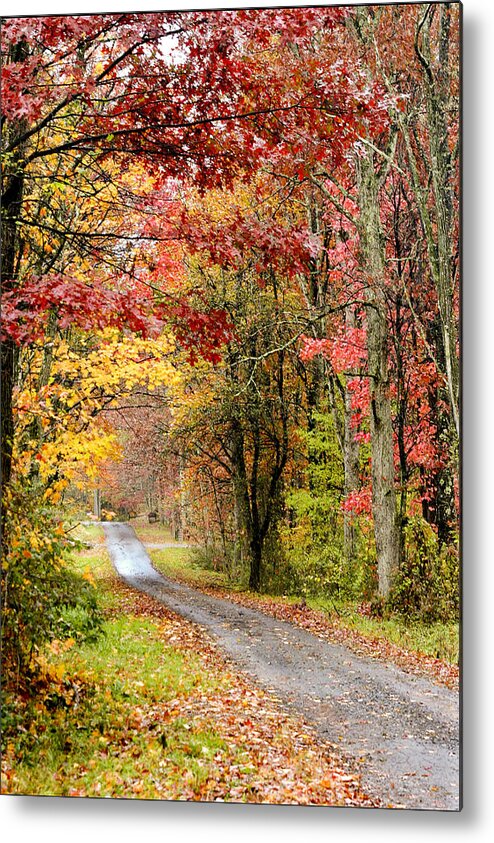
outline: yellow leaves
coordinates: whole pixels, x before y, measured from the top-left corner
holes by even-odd
[[[142,163],[138,162],[133,162],[120,176],[120,181],[123,186],[131,189],[134,194],[146,195],[153,191],[155,186],[155,179],[149,173]]]
[[[5,569],[14,564],[19,564],[16,560],[23,559],[29,562],[35,558],[41,552],[52,547],[51,539],[43,535],[42,530],[38,527],[33,528],[29,520],[26,518],[19,523],[11,527],[8,553],[4,554],[3,565]],[[29,585],[29,579],[23,579],[23,585]]]
[[[122,454],[118,438],[112,427],[112,417],[106,413],[136,389],[144,389],[148,394],[157,391],[173,394],[180,388],[183,376],[177,361],[176,343],[173,336],[166,332],[154,339],[126,336],[113,327],[86,335],[79,332],[55,338],[50,347],[50,362],[49,377],[46,372],[46,349],[32,349],[22,385],[16,392],[14,406],[16,430],[16,440],[14,457],[15,469],[19,475],[28,476],[34,467],[42,482],[48,486],[43,496],[46,503],[59,504],[69,482],[84,485],[99,478],[107,461],[120,461]]]
[[[61,662],[57,664],[51,664],[49,667],[49,671],[47,671],[49,678],[53,681],[59,681],[63,679],[66,672],[66,668],[65,664]]]
[[[82,573],[82,578],[88,582],[93,586],[95,586],[95,581],[94,577],[92,573],[89,569],[87,569]]]
[[[36,666],[40,676],[42,676],[45,682],[60,682],[65,676],[67,668],[63,662],[55,663],[49,659],[44,653],[38,653],[35,657]],[[75,644],[74,639],[66,639],[73,642],[67,648],[66,643],[56,639],[49,644],[50,650],[57,655],[61,654]]]
[[[252,204],[252,188],[247,185],[237,184],[234,190],[225,190],[217,189],[208,191],[207,197],[202,197],[197,191],[195,194],[191,191],[189,195],[189,199],[188,203],[193,211],[202,211],[206,210],[208,217],[214,222],[218,222],[231,219],[233,214],[239,209],[248,209]]]
[[[137,387],[144,384],[151,390],[176,384],[180,379],[180,374],[172,362],[171,356],[175,350],[175,343],[172,335],[164,334],[157,339],[147,340],[136,337],[121,337],[115,329],[108,329],[99,333],[97,345],[83,354],[75,356],[66,343],[61,343],[57,350],[56,360],[52,370],[52,386],[69,409],[82,402],[98,403],[98,390],[105,390],[105,399],[112,394],[116,397]],[[75,385],[72,393],[61,388],[56,390],[55,383],[69,380]]]
[[[64,663],[59,663],[59,664],[52,666],[51,672],[53,677],[60,680],[63,678],[66,672],[66,667]]]
[[[45,491],[43,495],[43,499],[53,504],[57,504],[61,501],[62,495],[62,490],[49,486]]]

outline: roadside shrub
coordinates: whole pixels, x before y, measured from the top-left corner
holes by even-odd
[[[356,520],[355,525],[354,552],[351,558],[347,558],[344,548],[343,525],[339,525],[339,529],[315,537],[310,513],[306,513],[296,519],[293,525],[285,524],[281,531],[283,550],[283,561],[278,570],[277,581],[277,593],[289,593],[306,597],[335,597],[343,600],[370,599],[376,588],[376,567],[374,543]]]
[[[459,556],[457,544],[441,544],[433,527],[420,517],[414,517],[409,519],[404,531],[405,543],[404,560],[393,587],[389,602],[390,608],[412,617],[428,622],[443,621],[457,621],[459,617],[460,589]]]
[[[360,589],[360,584],[350,573],[341,548],[335,543],[331,545],[312,546],[309,542],[289,541],[285,533],[285,549],[282,563],[278,567],[275,580],[272,584],[272,590],[280,594],[290,594],[307,598],[328,596],[341,598],[354,596]]]
[[[95,588],[90,581],[70,568],[69,555],[77,544],[69,539],[54,507],[45,502],[37,488],[24,489],[12,487],[5,492],[4,503],[2,578],[2,657],[4,674],[17,676],[29,666],[32,656],[45,643],[55,638],[94,639],[100,632],[103,620],[97,604]]]
[[[219,544],[210,544],[208,545],[199,545],[192,548],[191,553],[192,564],[197,567],[207,571],[226,572],[229,565],[229,555],[225,553],[225,549]]]

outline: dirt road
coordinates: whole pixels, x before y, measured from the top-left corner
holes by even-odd
[[[166,578],[157,572],[131,526],[109,521],[104,526],[108,548],[116,571],[128,584],[149,594],[177,613],[200,625],[215,638],[231,659],[260,685],[274,694],[287,708],[303,716],[322,737],[338,745],[343,755],[353,760],[361,776],[364,791],[382,800],[383,804],[416,809],[459,810],[459,699],[457,693],[423,678],[408,674],[393,665],[359,657],[343,646],[329,643],[300,628],[267,615],[206,594]]]

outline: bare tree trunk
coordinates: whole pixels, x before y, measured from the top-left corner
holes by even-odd
[[[379,593],[384,599],[388,596],[394,575],[399,567],[400,555],[400,545],[394,482],[393,435],[388,368],[388,332],[384,278],[385,268],[379,210],[378,181],[375,171],[372,151],[364,151],[357,160],[357,166],[360,212],[360,233],[363,264],[368,280],[366,289],[368,374],[370,383],[370,419],[372,470],[372,503],[379,583]]]
[[[244,504],[242,498],[242,492],[238,482],[234,479],[234,563],[236,568],[242,568],[248,557],[248,551],[246,539],[247,533],[247,526],[244,511]]]
[[[457,153],[449,149],[448,113],[454,110],[450,101],[450,67],[449,52],[452,4],[444,3],[419,5],[415,42],[415,52],[422,68],[429,153],[426,174],[421,169],[413,141],[413,131],[406,114],[398,110],[393,110],[393,117],[404,140],[412,185],[426,245],[429,265],[437,294],[444,359],[444,374],[457,440],[460,434],[459,393],[460,387],[460,371],[457,346],[458,332],[454,306],[455,288],[454,267],[458,249],[454,227],[454,181]],[[440,14],[439,30],[438,59],[434,64],[431,53],[430,25],[435,14]],[[374,48],[383,80],[390,94],[395,97],[397,93],[382,64],[377,44],[374,40]]]
[[[453,202],[454,190],[452,156],[449,147],[449,136],[447,122],[447,111],[449,103],[449,59],[450,21],[451,11],[447,3],[442,3],[437,11],[440,15],[438,72],[434,74],[432,70],[430,36],[430,24],[435,11],[432,7],[423,17],[417,28],[416,51],[422,65],[424,73],[429,134],[431,172],[436,218],[436,243],[428,225],[429,254],[437,291],[442,333],[446,378],[455,427],[459,437],[459,364],[457,350],[457,331],[453,305],[454,295],[452,265],[453,227]]]
[[[178,471],[179,487],[179,498],[176,510],[175,535],[175,540],[181,542],[184,540],[184,531],[186,524],[186,497],[184,487],[185,458],[182,450],[179,457],[179,467]]]
[[[236,533],[235,538],[236,556],[241,560],[250,559],[253,530],[251,507],[249,495],[247,474],[245,465],[243,432],[240,423],[236,422],[232,425],[231,434],[231,460],[233,471],[233,477],[235,508],[235,527]]]
[[[101,493],[99,488],[94,490],[93,500],[94,502],[93,510],[94,516],[99,519],[101,519]]]
[[[15,175],[10,178],[10,184],[2,195],[2,217],[1,236],[2,246],[1,275],[2,291],[7,292],[15,285],[18,268],[18,261],[19,251],[22,247],[19,241],[16,224],[22,200],[24,180],[22,175]],[[14,424],[12,401],[18,358],[18,346],[8,337],[1,343],[1,462],[2,482],[4,486],[8,485],[11,476]]]
[[[359,444],[355,437],[355,432],[351,425],[352,416],[351,397],[350,391],[345,386],[344,405],[344,446],[343,450],[344,464],[344,492],[345,496],[359,487]],[[355,554],[355,530],[352,513],[344,512],[344,553],[347,561],[351,561]],[[345,311],[345,322],[347,330],[355,327],[355,315],[352,307],[347,307]]]
[[[3,487],[7,486],[10,482],[12,467],[12,457],[14,430],[14,424],[12,404],[13,389],[18,349],[11,339],[7,339],[2,342],[1,355],[1,468],[1,478]]]

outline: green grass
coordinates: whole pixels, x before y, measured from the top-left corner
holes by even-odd
[[[128,522],[134,529],[137,535],[142,542],[158,543],[165,542],[171,542],[174,540],[170,529],[165,525],[158,522],[150,524],[146,516],[139,516],[138,518],[132,519]]]
[[[193,549],[175,547],[158,550],[150,549],[149,554],[156,568],[166,576],[179,578],[193,585],[202,586],[214,586],[236,590],[229,582],[225,573],[202,567],[199,560],[195,557]]]
[[[18,770],[20,790],[27,793],[65,795],[82,787],[87,795],[130,795],[134,793],[151,798],[157,795],[155,784],[147,772],[154,767],[160,770],[161,787],[173,793],[183,774],[190,774],[197,785],[208,772],[203,766],[200,770],[194,759],[209,756],[224,743],[214,732],[200,731],[193,735],[194,752],[190,751],[191,740],[190,725],[180,718],[164,723],[162,717],[162,704],[189,695],[197,688],[213,694],[215,683],[203,672],[200,660],[163,645],[156,624],[141,618],[130,618],[123,616],[106,623],[105,634],[97,645],[85,646],[54,661],[56,666],[62,662],[71,682],[77,684],[80,676],[83,697],[77,708],[65,706],[62,694],[47,714],[40,708],[35,727],[36,745],[28,745],[28,753],[22,753],[26,762]]]
[[[28,707],[16,735],[7,740],[7,749],[17,756],[15,793],[69,796],[73,791],[91,796],[139,796],[143,798],[172,798],[180,793],[185,777],[193,789],[199,789],[212,773],[215,754],[228,748],[213,729],[196,729],[182,717],[164,718],[164,703],[188,698],[195,690],[214,695],[219,682],[204,671],[199,657],[164,646],[156,624],[141,618],[120,617],[106,623],[105,634],[97,644],[51,656],[44,685]]]
[[[140,615],[132,616],[112,587],[110,563],[101,541],[102,529],[96,526],[78,528],[78,537],[92,545],[74,555],[74,564],[81,571],[92,570],[105,609],[110,616],[104,625],[104,632],[95,643],[76,645],[72,642],[55,642],[42,653],[39,672],[30,689],[31,697],[9,697],[4,708],[3,744],[7,774],[3,778],[4,792],[44,795],[135,796],[142,798],[200,798],[208,781],[215,781],[218,759],[230,758],[232,764],[245,763],[242,749],[227,746],[212,722],[199,725],[184,718],[180,703],[196,696],[213,696],[226,688],[229,680],[227,675],[207,669],[201,657],[191,650],[178,649],[165,643],[163,622]]]
[[[193,585],[227,587],[231,590],[238,590],[239,586],[235,586],[228,578],[227,573],[205,566],[201,561],[201,555],[198,548],[190,547],[184,547],[177,543],[175,547],[169,547],[161,549],[150,547],[148,552],[154,564],[164,575],[179,578]],[[141,517],[131,522],[138,538],[145,544],[173,543],[174,539],[169,528],[159,523],[149,524],[145,518]]]
[[[442,623],[438,622],[429,624],[408,619],[396,614],[386,618],[377,618],[364,616],[358,612],[356,603],[336,603],[322,599],[309,599],[307,604],[316,609],[321,609],[329,615],[340,624],[368,637],[383,638],[396,645],[412,651],[421,652],[433,657],[443,659],[452,664],[457,664],[459,656],[459,625],[452,623]]]

